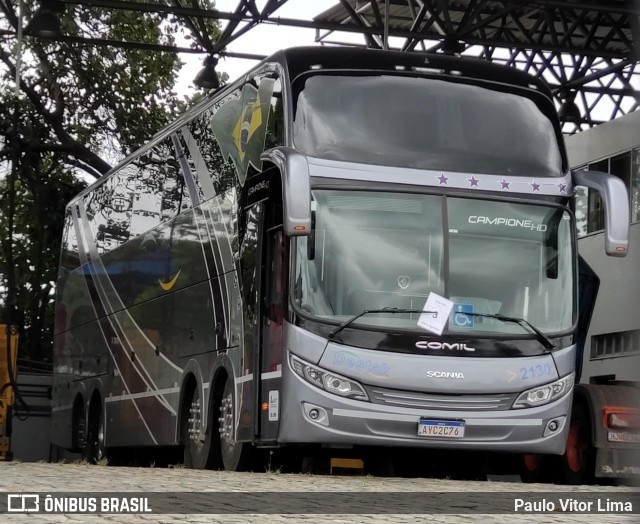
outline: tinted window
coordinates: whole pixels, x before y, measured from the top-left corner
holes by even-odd
[[[526,319],[546,333],[568,330],[573,326],[575,286],[572,237],[574,224],[569,213],[559,208],[492,201],[450,198],[404,193],[317,190],[313,192],[316,208],[314,234],[296,239],[294,301],[303,313],[339,323],[364,311],[388,308],[422,310],[431,292],[446,296],[456,304],[448,325],[449,332],[475,334],[491,332],[529,335],[529,329],[497,318],[465,316],[464,311],[486,315],[498,314]],[[372,325],[386,329],[405,328],[419,330],[417,313],[386,313],[365,314],[354,323]],[[443,207],[447,217],[446,227],[443,223]]]
[[[77,244],[76,232],[73,223],[71,211],[67,210],[65,219],[61,255],[61,266],[70,269],[75,269],[80,265],[79,261],[78,242]]]
[[[562,172],[562,159],[552,122],[532,100],[509,92],[437,79],[405,76],[335,76],[330,74],[316,75],[300,78],[293,86],[298,92],[294,125],[295,146],[310,156],[363,163],[437,170],[544,177],[560,176]]]
[[[114,249],[128,240],[130,235],[131,214],[135,188],[135,170],[128,166],[120,172],[111,176],[103,183],[85,196],[85,209],[98,254],[102,254]]]
[[[135,197],[133,205],[131,232],[131,238],[146,232],[166,220],[172,219],[177,213],[182,200],[183,206],[188,204],[188,197],[182,196],[180,192],[182,184],[179,183],[180,174],[173,145],[170,139],[166,139],[151,149],[131,164],[132,168],[137,172],[136,181]]]
[[[206,115],[207,119],[200,126],[209,144],[212,142],[208,136],[212,132],[223,162],[230,162],[233,166],[238,184],[242,187],[247,176],[262,170],[261,155],[265,149],[282,143],[279,137],[283,132],[283,117],[281,99],[281,82],[274,74],[270,73],[251,77],[246,83],[215,105]],[[216,148],[209,150],[201,146],[205,162],[211,157],[207,164],[211,171],[215,173],[219,165]],[[225,176],[224,187],[228,187],[229,181]],[[222,184],[223,180],[219,178],[218,183]],[[224,176],[228,173],[225,166]],[[196,136],[196,129],[191,132]]]
[[[130,165],[119,173],[111,177],[102,186],[102,200],[98,202],[99,206],[97,216],[101,216],[104,220],[98,227],[96,238],[99,253],[110,251],[126,242],[129,238],[133,203],[136,181],[136,171]]]

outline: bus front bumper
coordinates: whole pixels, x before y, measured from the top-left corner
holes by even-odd
[[[283,375],[283,400],[278,438],[279,443],[320,444],[331,446],[358,445],[455,449],[525,453],[564,454],[569,424],[567,422],[573,394],[568,394],[552,403],[534,408],[494,411],[442,411],[394,407],[345,398],[321,390],[307,383],[288,369]],[[418,436],[418,427],[420,419],[432,419],[464,422],[464,436],[460,438]]]

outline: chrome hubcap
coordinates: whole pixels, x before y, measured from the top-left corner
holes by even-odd
[[[230,395],[222,399],[220,407],[220,417],[218,418],[219,424],[219,432],[222,440],[231,446],[233,443],[233,407],[232,396]]]
[[[194,442],[198,442],[200,435],[202,420],[201,416],[200,399],[199,398],[192,400],[191,406],[189,410],[189,417],[187,421],[188,431],[188,436],[190,440]]]

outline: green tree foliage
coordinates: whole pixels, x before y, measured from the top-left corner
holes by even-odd
[[[47,359],[51,353],[53,330],[53,298],[65,203],[86,184],[77,178],[80,171],[98,178],[125,155],[143,144],[180,112],[190,102],[179,97],[173,90],[181,64],[178,54],[104,45],[90,45],[85,42],[44,40],[25,35],[20,52],[17,41],[18,23],[17,0],[0,0],[0,319],[9,317],[21,327],[20,356],[37,360]],[[174,46],[179,35],[190,37],[194,47],[211,47],[219,35],[218,22],[181,19],[168,15],[61,4],[62,33],[66,36],[145,44]],[[31,20],[40,3],[23,0],[24,21]],[[15,94],[15,80],[18,54],[21,55],[19,95]],[[212,8],[213,2],[203,0],[199,7]]]
[[[2,269],[4,280],[12,278],[14,285],[13,307],[10,316],[11,320],[20,327],[20,356],[38,362],[50,360],[53,335],[53,301],[65,204],[87,184],[76,178],[71,171],[63,169],[55,155],[35,154],[26,156],[22,159],[19,176],[14,180],[15,202],[13,235],[9,235],[7,219],[8,211],[9,178],[0,179],[0,260],[4,263]],[[11,251],[12,265],[5,264],[12,236],[14,240]],[[0,318],[9,316],[3,306],[0,310]]]

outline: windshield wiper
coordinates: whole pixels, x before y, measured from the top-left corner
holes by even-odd
[[[335,339],[342,330],[358,319],[368,314],[385,313],[397,314],[416,313],[430,313],[434,315],[434,318],[437,318],[438,312],[436,311],[429,311],[413,309],[405,309],[389,307],[386,307],[381,309],[368,310],[364,310],[360,313],[348,319],[338,326],[336,329],[329,333],[328,338],[331,340]]]
[[[523,318],[507,316],[499,314],[488,314],[468,312],[454,312],[458,314],[476,317],[494,318],[504,322],[508,322],[515,323],[528,328],[535,334],[537,339],[547,350],[551,350],[555,349],[555,346],[549,338],[531,323]]]
[[[536,335],[537,340],[548,350],[552,350],[556,347],[547,336],[532,324],[528,321],[522,318],[507,316],[499,314],[488,314],[468,312],[460,312],[459,314],[476,317],[494,318],[501,321],[515,323],[527,328]],[[432,313],[436,319],[439,312],[414,309],[406,309],[387,307],[386,308],[371,310],[364,310],[360,313],[348,319],[338,326],[336,329],[329,333],[328,337],[331,341],[336,338],[342,330],[358,319],[368,314],[385,313],[397,314],[418,313]]]

